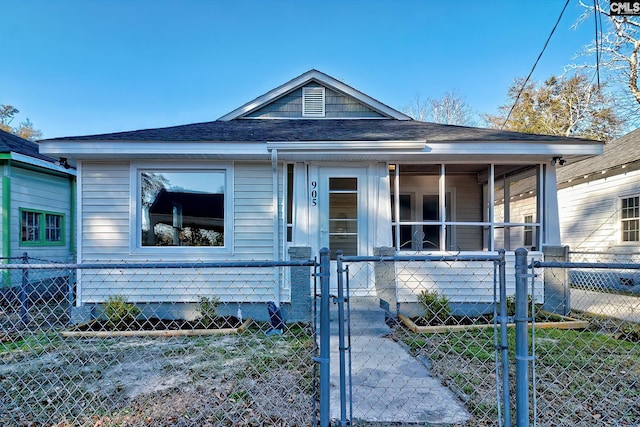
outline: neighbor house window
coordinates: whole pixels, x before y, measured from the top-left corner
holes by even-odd
[[[621,226],[622,242],[636,242],[640,241],[640,196],[634,196],[621,199]]]
[[[20,209],[20,228],[21,232],[20,243],[23,245],[64,245],[63,237],[64,235],[63,229],[64,223],[62,214],[41,211]]]
[[[226,169],[216,170],[171,170],[150,169],[139,170],[140,210],[139,220],[141,247],[218,247],[225,246],[225,227]]]

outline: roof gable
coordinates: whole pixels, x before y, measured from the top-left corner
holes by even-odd
[[[302,115],[302,87],[325,87],[326,114],[322,117],[331,119],[342,118],[373,118],[403,120],[412,120],[410,117],[317,70],[311,70],[258,97],[218,119],[224,121],[247,118],[309,118]]]

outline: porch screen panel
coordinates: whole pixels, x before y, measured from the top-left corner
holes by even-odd
[[[440,250],[440,225],[422,225],[422,236],[421,249]],[[422,205],[422,221],[440,221],[439,212],[439,195],[423,195]]]
[[[329,245],[332,259],[335,259],[337,250],[342,250],[345,256],[358,256],[358,207],[357,178],[329,178]]]

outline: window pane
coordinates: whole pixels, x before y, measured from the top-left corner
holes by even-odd
[[[331,178],[329,184],[329,191],[357,191],[357,178]]]
[[[51,242],[58,242],[62,241],[62,216],[53,214],[46,214],[46,241]]]
[[[345,256],[358,256],[358,207],[357,178],[329,178],[329,247],[331,251],[331,256],[334,260],[338,249],[342,251]]]
[[[40,240],[40,214],[35,212],[22,211],[21,236],[21,241],[26,242],[36,242]]]
[[[141,227],[142,233],[141,240],[143,246],[224,246],[225,184],[225,171],[193,171],[146,171],[141,173]]]
[[[635,242],[640,241],[640,197],[638,196],[621,199],[622,237],[622,241],[627,242]]]
[[[286,208],[286,218],[287,224],[286,231],[287,237],[287,242],[292,242],[293,226],[293,200],[294,178],[294,164],[287,164],[287,190],[286,201],[287,199]]]

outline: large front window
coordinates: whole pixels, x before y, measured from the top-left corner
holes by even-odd
[[[225,208],[226,170],[169,170],[150,169],[139,170],[140,204],[141,213],[140,217],[141,245],[146,247],[155,246],[219,247],[225,245]]]

